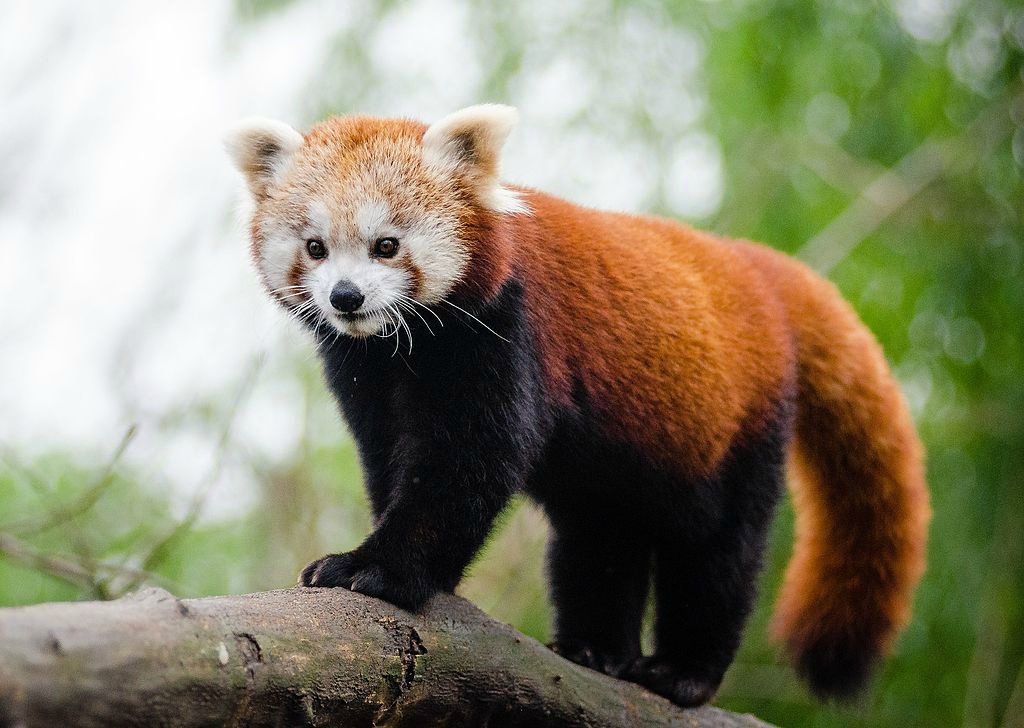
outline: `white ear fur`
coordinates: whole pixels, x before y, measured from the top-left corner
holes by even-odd
[[[518,120],[518,112],[514,107],[498,104],[481,104],[462,109],[442,118],[429,127],[423,137],[424,156],[428,162],[449,169],[457,169],[463,172],[475,186],[479,197],[486,206],[498,212],[523,212],[526,208],[515,192],[501,186],[499,179],[499,164],[502,147]]]
[[[225,146],[236,167],[242,172],[253,196],[258,199],[265,196],[268,185],[286,166],[303,141],[302,135],[287,124],[276,120],[261,118],[250,118],[237,123],[225,137]]]

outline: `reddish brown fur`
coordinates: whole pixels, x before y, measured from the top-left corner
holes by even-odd
[[[585,387],[611,437],[637,442],[648,452],[661,453],[666,465],[690,475],[707,475],[720,461],[745,424],[763,419],[793,380],[795,357],[781,302],[741,250],[666,219],[591,211],[537,192],[525,194],[534,216],[515,218],[515,261],[530,284],[526,297],[551,396],[567,402],[575,379]]]

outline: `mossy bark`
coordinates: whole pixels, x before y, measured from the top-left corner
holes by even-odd
[[[11,726],[373,726],[435,725],[544,726],[765,726],[758,720],[709,707],[684,711],[641,688],[574,665],[506,625],[494,621],[466,601],[452,596],[435,597],[423,614],[410,614],[383,602],[341,589],[291,589],[245,595],[183,600],[153,588],[114,602],[61,603],[0,610],[0,727]]]

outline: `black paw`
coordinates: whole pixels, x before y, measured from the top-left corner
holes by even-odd
[[[549,649],[568,660],[588,668],[616,677],[624,666],[624,661],[620,658],[581,642],[571,641],[555,641],[548,644]]]
[[[307,565],[300,574],[298,581],[301,586],[312,587],[338,587],[351,588],[353,576],[360,568],[354,551],[342,554],[330,554],[314,561]]]
[[[328,555],[312,562],[299,575],[299,585],[309,587],[342,587],[369,596],[381,599],[411,611],[419,609],[436,590],[422,576],[408,574],[388,566],[383,560],[373,557],[357,549],[348,553]]]
[[[637,658],[617,675],[626,680],[637,683],[683,707],[693,707],[705,704],[713,698],[718,688],[719,683],[681,671],[664,658],[651,656]]]

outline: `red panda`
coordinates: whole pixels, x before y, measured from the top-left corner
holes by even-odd
[[[791,470],[797,517],[797,543],[777,607],[776,631],[812,689],[821,696],[849,696],[859,689],[907,619],[912,592],[923,571],[929,509],[921,448],[908,410],[877,343],[832,285],[796,261],[761,245],[723,239],[662,218],[597,211],[499,181],[499,152],[517,117],[509,106],[483,105],[462,110],[429,126],[413,121],[356,116],[327,119],[303,135],[280,122],[248,121],[231,134],[227,145],[252,194],[252,255],[266,290],[313,333],[327,381],[356,440],[377,527],[356,550],[315,560],[299,576],[304,586],[341,586],[417,610],[434,592],[453,590],[511,495],[524,492],[543,506],[552,526],[548,565],[554,614],[552,649],[578,663],[639,683],[685,706],[710,701],[734,655],[752,605],[772,512]],[[641,654],[639,623],[651,588],[656,608],[654,652]]]

